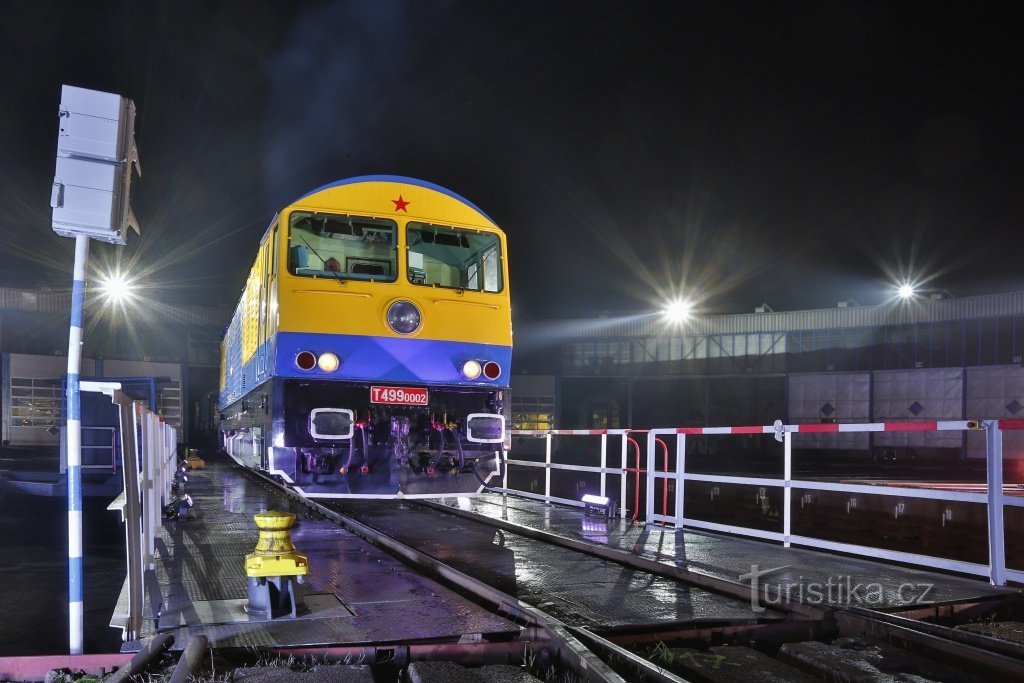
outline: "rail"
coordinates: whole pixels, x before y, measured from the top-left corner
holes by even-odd
[[[551,496],[551,471],[555,469],[597,473],[601,475],[601,496],[606,495],[606,476],[611,474],[620,476],[619,517],[626,519],[626,478],[634,473],[638,483],[635,495],[633,519],[637,519],[639,504],[639,476],[646,473],[644,523],[657,523],[746,536],[829,551],[846,553],[987,577],[993,585],[1002,586],[1009,580],[1024,583],[1024,571],[1006,567],[1004,511],[1006,506],[1024,507],[1024,497],[1004,494],[1002,435],[1006,430],[1024,430],[1024,420],[1020,419],[783,425],[780,420],[770,426],[683,427],[642,430],[646,435],[646,468],[627,466],[627,447],[631,434],[638,434],[641,430],[512,430],[512,437],[541,437],[546,439],[544,462],[509,458],[509,465],[546,469],[544,495],[509,488],[507,468],[501,492],[570,505],[583,506],[581,501]],[[986,434],[986,492],[960,491],[902,486],[879,486],[798,479],[792,476],[792,436],[802,433],[972,431],[981,430]],[[792,534],[792,492],[794,488],[810,491],[835,491],[895,497],[984,504],[987,510],[988,564],[983,564],[935,556],[830,540],[821,537]],[[725,524],[687,517],[685,513],[685,485],[687,481],[749,485],[782,489],[781,532],[734,524]],[[784,445],[783,477],[739,476],[695,473],[686,471],[686,436],[721,436],[725,435],[760,435],[774,438]],[[556,436],[601,436],[601,466],[557,464],[552,462],[552,439]],[[609,468],[606,461],[609,437],[621,438],[621,468]],[[676,435],[675,470],[669,469],[668,448],[663,436]],[[661,514],[655,511],[656,485],[661,480]],[[668,514],[669,487],[674,489],[672,515]],[[660,472],[656,467],[659,448],[663,453],[663,466]]]
[[[543,437],[545,441],[545,459],[543,463],[528,460],[508,459],[505,464],[529,467],[543,467],[546,471],[545,476],[544,493],[540,494],[508,488],[508,466],[504,471],[502,487],[494,489],[499,492],[515,493],[516,495],[569,505],[583,507],[583,501],[551,496],[551,469],[595,473],[600,474],[600,496],[607,496],[607,478],[609,474],[621,477],[619,496],[618,514],[622,518],[626,517],[627,480],[623,473],[635,473],[639,482],[639,474],[645,471],[640,468],[641,451],[638,443],[636,447],[637,467],[633,469],[628,468],[628,449],[632,430],[622,429],[609,429],[605,430],[511,430],[511,436],[528,436]],[[557,435],[579,436],[584,435],[600,435],[600,465],[594,466],[552,463],[552,438]],[[620,468],[608,467],[609,447],[609,437],[619,437]]]

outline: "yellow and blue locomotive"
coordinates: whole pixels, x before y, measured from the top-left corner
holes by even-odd
[[[512,341],[507,253],[504,233],[476,206],[445,188],[409,177],[364,176],[331,183],[308,194],[283,209],[267,229],[223,342],[219,404],[223,449],[238,462],[280,477],[308,496],[428,497],[476,492],[494,474],[505,436],[503,396],[508,387]]]

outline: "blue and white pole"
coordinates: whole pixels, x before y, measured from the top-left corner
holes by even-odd
[[[70,655],[83,654],[83,593],[81,439],[80,377],[82,339],[82,318],[89,244],[89,237],[78,235],[75,240],[74,276],[72,290],[66,390],[66,435],[68,506],[68,570],[69,639]]]

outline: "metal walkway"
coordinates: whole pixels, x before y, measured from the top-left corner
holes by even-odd
[[[757,572],[759,584],[787,588],[794,599],[815,604],[842,606],[854,605],[884,610],[981,600],[1016,594],[1016,590],[994,587],[983,581],[806,549],[786,548],[781,545],[687,529],[635,524],[623,519],[584,516],[582,508],[552,504],[509,495],[485,493],[473,498],[446,498],[436,502],[455,512],[478,515],[519,527],[531,529],[645,558],[688,571],[734,582],[750,583],[750,572]]]
[[[187,490],[194,500],[196,519],[166,522],[157,543],[157,563],[150,577],[143,639],[155,634],[152,602],[162,599],[164,606],[159,618],[159,631],[173,633],[177,644],[186,643],[185,633],[201,633],[209,638],[211,647],[306,646],[340,643],[356,644],[457,640],[468,634],[519,633],[518,626],[485,610],[432,581],[418,575],[397,560],[328,521],[314,516],[308,509],[218,457],[207,461],[208,469],[190,472]],[[251,621],[244,609],[247,593],[243,559],[255,546],[258,534],[252,515],[270,508],[296,513],[297,518],[292,537],[297,549],[309,557],[310,571],[305,588],[307,610],[294,620]],[[138,649],[131,642],[124,649]]]
[[[603,632],[670,626],[749,623],[781,619],[786,616],[773,610],[754,612],[748,602],[588,555],[452,515],[419,504],[388,501],[336,500],[328,506],[432,557],[547,613],[568,625],[599,630]]]

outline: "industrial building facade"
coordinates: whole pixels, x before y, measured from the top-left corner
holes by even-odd
[[[974,297],[895,301],[876,306],[841,306],[834,309],[694,317],[673,327],[654,315],[645,318],[548,321],[528,321],[516,327],[516,370],[528,391],[517,391],[518,382],[513,381],[512,413],[514,425],[526,428],[615,428],[619,427],[764,425],[780,419],[788,423],[825,422],[869,422],[1024,417],[1024,292]],[[885,457],[921,455],[945,449],[976,457],[984,453],[983,435],[909,433],[826,435],[802,440],[800,447],[864,451]],[[1019,457],[1024,449],[1007,435],[1007,456]],[[540,404],[551,410],[530,410]]]
[[[214,406],[219,357],[220,332],[230,312],[210,307],[160,305],[158,309],[142,304],[137,310],[103,311],[97,301],[88,300],[81,375],[86,378],[162,377],[156,410],[177,432],[182,442],[215,444]],[[58,448],[64,401],[62,379],[66,372],[70,294],[65,291],[0,288],[0,446],[39,448]]]
[[[698,316],[673,327],[656,315],[552,320],[516,320],[510,408],[514,429],[761,425],[780,419],[788,423],[948,420],[1024,417],[1024,291],[975,297],[896,301],[876,306],[844,306],[822,310]],[[87,308],[84,369],[100,376],[150,375],[170,378],[162,409],[184,437],[197,445],[205,434],[213,444],[220,335],[230,311],[208,307],[162,307],[158,314],[142,311],[112,321]],[[60,420],[60,381],[65,365],[69,293],[0,288],[0,383],[4,407],[0,438],[9,443],[51,443]],[[899,457],[942,450],[974,458],[984,452],[983,435],[902,433],[806,436],[797,446]],[[1024,444],[1008,433],[1003,444],[1008,457],[1024,457]]]

